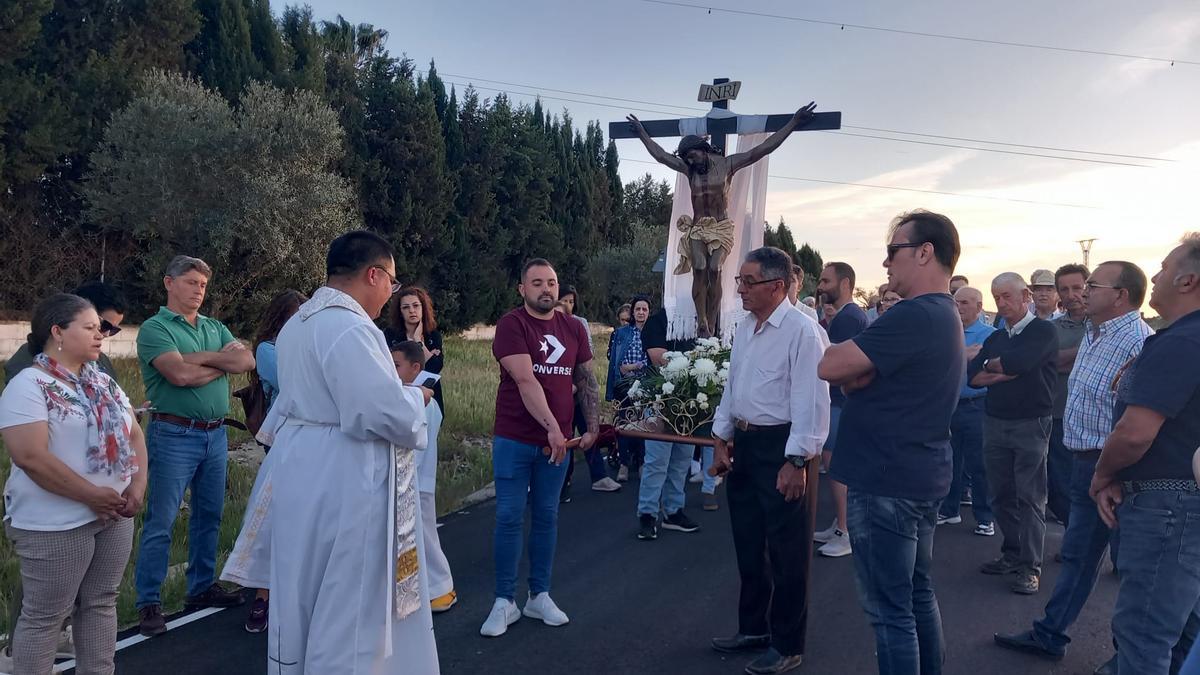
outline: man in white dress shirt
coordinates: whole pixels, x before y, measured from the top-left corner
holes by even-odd
[[[737,634],[712,640],[713,648],[721,652],[767,651],[745,668],[752,675],[780,673],[799,667],[805,647],[809,570],[815,521],[816,472],[809,484],[809,460],[819,456],[829,428],[829,386],[817,377],[817,367],[829,343],[824,331],[811,319],[794,309],[787,296],[792,274],[791,259],[780,249],[765,246],[749,253],[739,272],[737,289],[748,314],[740,323],[734,336],[729,379],[714,419],[715,458],[712,471],[718,475],[728,472],[727,494],[741,583]]]

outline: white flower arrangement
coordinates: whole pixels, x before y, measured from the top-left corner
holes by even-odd
[[[648,368],[647,373],[633,383],[622,406],[618,424],[640,429],[662,431],[682,436],[707,435],[703,427],[711,423],[728,380],[730,351],[718,338],[701,338],[696,341],[696,348],[686,353],[666,352],[666,364],[660,368]]]

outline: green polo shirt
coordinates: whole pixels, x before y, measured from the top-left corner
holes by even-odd
[[[148,398],[158,412],[199,420],[213,420],[223,418],[229,411],[229,383],[226,375],[200,387],[180,387],[173,385],[152,365],[152,361],[162,354],[174,351],[184,354],[200,352],[217,352],[235,339],[226,326],[217,320],[200,315],[194,327],[186,319],[165,307],[161,307],[158,313],[143,323],[138,332],[137,350]]]

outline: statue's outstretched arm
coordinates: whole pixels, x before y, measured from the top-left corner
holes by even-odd
[[[759,145],[744,153],[739,153],[729,156],[730,168],[730,174],[753,164],[778,148],[789,135],[797,128],[803,125],[813,117],[813,111],[816,106],[815,102],[811,102],[796,112],[786,125],[775,132]]]
[[[638,136],[648,151],[655,160],[679,172],[687,174],[688,169],[686,163],[680,158],[666,151],[652,139],[636,116],[631,114],[626,117],[632,129]]]

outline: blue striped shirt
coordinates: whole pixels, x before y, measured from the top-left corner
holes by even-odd
[[[1133,311],[1100,324],[1097,331],[1089,319],[1068,382],[1068,396],[1064,419],[1064,445],[1071,450],[1101,449],[1113,426],[1113,413],[1115,398],[1113,383],[1121,368],[1140,353],[1144,342],[1155,331],[1141,319],[1139,312]]]

